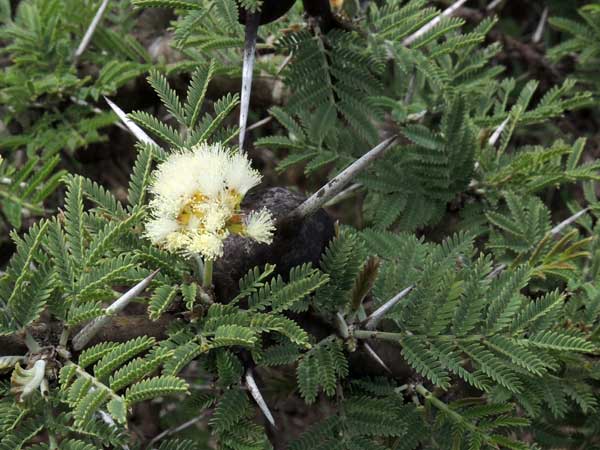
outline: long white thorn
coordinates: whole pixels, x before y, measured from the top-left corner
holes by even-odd
[[[494,0],[486,7],[487,11],[491,11],[493,10],[503,2],[505,0]]]
[[[207,410],[201,414],[189,420],[182,424],[168,429],[162,432],[151,440],[147,447],[148,450],[155,450],[154,444],[159,441],[166,437],[184,430],[190,427],[204,419],[207,415]]]
[[[82,99],[79,99],[74,96],[70,96],[70,100],[74,103],[81,106],[89,107],[93,112],[97,114],[101,114],[105,112],[99,108],[92,105],[88,102]],[[125,131],[129,131],[121,122],[117,122],[116,126]]]
[[[506,264],[500,264],[494,268],[487,276],[488,279],[493,279],[500,275],[506,268],[507,267]]]
[[[72,345],[74,350],[78,351],[84,348],[87,344],[100,330],[104,326],[109,322],[112,316],[121,312],[132,300],[146,289],[159,272],[158,269],[151,274],[132,288],[126,292],[107,308],[104,315],[95,319],[82,328],[72,340]]]
[[[379,144],[353,163],[338,175],[321,188],[290,213],[286,219],[291,220],[296,220],[310,216],[338,194],[358,175],[369,166],[377,159],[383,156],[396,140],[397,135],[387,139]]]
[[[575,222],[589,211],[589,207],[576,213],[558,224],[549,231],[554,236],[559,234],[567,227]]]
[[[267,124],[272,121],[272,117],[269,117],[265,118],[256,122],[247,128],[246,131],[250,131],[261,127]]]
[[[239,145],[240,151],[244,151],[245,138],[251,94],[256,48],[256,44],[258,36],[258,30],[261,16],[260,12],[247,13],[245,40],[243,59],[242,80],[239,125]]]
[[[368,343],[364,342],[363,345],[369,355],[375,361],[385,370],[389,373],[391,374],[392,373],[388,366],[385,363],[380,357]]]
[[[510,117],[507,117],[498,127],[491,136],[488,141],[489,146],[494,146],[497,142],[510,119]]]
[[[83,38],[75,52],[73,58],[76,63],[79,58],[85,51],[90,42],[93,35],[108,5],[109,0],[103,0],[98,9],[88,28],[85,33]]]
[[[257,385],[255,380],[251,369],[248,369],[245,376],[246,385],[251,395],[259,407],[261,411],[266,418],[273,427],[276,428],[275,421],[272,414],[269,409],[266,402],[263,397]]]
[[[136,124],[132,121],[122,109],[113,102],[106,97],[104,97],[105,100],[111,108],[117,115],[122,122],[127,128],[134,136],[134,137],[141,142],[159,147],[157,143],[149,136]]]
[[[415,32],[405,38],[402,42],[403,46],[408,46],[415,42],[419,38],[438,25],[443,18],[451,16],[454,12],[464,4],[468,0],[458,0],[452,5],[443,11],[442,13]]]
[[[543,11],[539,22],[534,34],[532,38],[532,42],[535,43],[539,43],[542,39],[546,24],[549,12],[549,11],[548,7],[545,7]]]
[[[400,292],[395,296],[391,299],[385,303],[372,313],[367,319],[365,327],[369,330],[373,330],[384,316],[388,312],[402,299],[411,292],[415,285],[411,285]]]
[[[327,207],[332,206],[346,199],[351,197],[358,191],[364,187],[359,183],[354,183],[345,189],[330,200],[323,206]]]

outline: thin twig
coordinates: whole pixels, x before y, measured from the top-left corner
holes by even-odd
[[[73,59],[75,63],[84,52],[89,44],[94,33],[108,5],[109,0],[103,0],[89,26],[85,33],[83,38],[74,54]]]
[[[72,345],[75,350],[78,351],[84,348],[87,344],[100,330],[104,326],[110,321],[111,316],[117,314],[123,310],[133,299],[144,291],[158,273],[160,269],[158,269],[125,293],[105,310],[105,315],[102,316],[95,319],[89,323],[82,329],[78,333],[72,340]]]
[[[249,391],[251,395],[259,407],[261,411],[266,418],[273,427],[276,428],[275,421],[272,414],[269,409],[267,404],[258,387],[255,380],[251,369],[248,369],[245,376],[245,381]]]
[[[259,10],[257,13],[247,13],[245,41],[243,57],[242,80],[239,125],[239,145],[240,151],[244,151],[244,145],[251,93],[256,49],[256,44],[258,36],[258,31],[261,15]]]
[[[277,69],[276,73],[274,74],[278,77],[285,68],[291,61],[293,57],[293,55],[291,52],[284,60]]]
[[[105,100],[111,108],[117,115],[130,132],[134,135],[136,139],[144,143],[152,145],[159,147],[157,143],[149,136],[136,124],[131,120],[123,110],[110,100],[106,97],[104,97]]]
[[[285,220],[298,220],[312,215],[344,189],[352,180],[373,163],[377,159],[383,156],[390,147],[396,142],[397,135],[387,139],[379,144],[353,163],[338,175],[321,188],[289,214]]]
[[[170,428],[162,432],[153,438],[147,446],[147,450],[152,450],[154,444],[167,437],[182,431],[190,427],[204,419],[207,415],[209,411],[206,411],[201,414],[187,421],[182,424],[175,427]]]
[[[400,292],[395,296],[391,299],[385,303],[376,310],[366,319],[366,323],[365,327],[369,330],[373,330],[384,316],[402,299],[412,291],[415,285],[411,285]]]
[[[417,71],[413,72],[409,80],[409,85],[408,85],[406,94],[404,100],[404,104],[409,105],[412,101],[416,88],[416,72]]]
[[[443,18],[451,16],[454,12],[464,4],[468,0],[458,0],[452,5],[443,11],[442,13],[415,32],[405,38],[402,42],[403,46],[408,46],[415,42],[419,38],[424,35],[438,25]]]

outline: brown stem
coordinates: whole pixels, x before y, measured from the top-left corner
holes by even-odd
[[[166,336],[166,330],[169,324],[178,319],[172,314],[166,314],[156,321],[152,321],[145,315],[119,316],[112,318],[111,324],[103,328],[87,345],[88,347],[104,341],[123,342],[144,335],[161,339]],[[30,333],[42,346],[53,345],[58,345],[58,340],[63,327],[62,323],[56,322],[51,323],[39,322],[28,328]],[[27,351],[25,334],[15,334],[7,336],[0,336],[0,356],[15,354],[22,354]]]

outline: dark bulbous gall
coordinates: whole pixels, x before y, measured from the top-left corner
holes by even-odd
[[[296,0],[264,0],[261,10],[261,14],[260,25],[268,24],[278,19],[288,12],[294,4]],[[240,15],[239,20],[241,24],[246,24],[247,11],[242,7],[240,7]]]

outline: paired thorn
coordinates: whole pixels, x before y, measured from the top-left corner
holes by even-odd
[[[402,299],[407,295],[414,289],[414,285],[411,285],[400,292],[395,296],[377,309],[366,319],[366,324],[365,326],[367,330],[371,330],[375,329],[377,325],[384,316]]]
[[[207,410],[199,415],[187,421],[182,424],[168,429],[162,432],[153,438],[145,449],[150,450],[154,450],[153,445],[164,438],[169,436],[180,432],[192,426],[197,423],[206,418],[207,414]]]
[[[149,136],[134,122],[130,119],[124,111],[113,102],[106,97],[104,97],[105,100],[111,108],[117,115],[122,122],[133,135],[134,135],[136,139],[143,143],[159,147],[157,143]]]
[[[345,189],[330,200],[323,206],[327,207],[332,206],[348,198],[352,197],[355,193],[363,188],[362,184],[358,183],[354,183]]]
[[[240,114],[239,121],[239,145],[240,151],[244,152],[244,147],[250,100],[253,77],[258,30],[261,17],[260,11],[252,13],[247,13],[245,41],[243,56],[242,83],[241,92]]]
[[[392,372],[391,370],[385,363],[381,358],[367,342],[364,342],[363,345],[370,357],[376,362],[387,372],[391,374]]]
[[[269,409],[267,404],[258,387],[254,377],[251,369],[248,369],[246,373],[245,378],[246,385],[251,395],[265,417],[275,429],[276,427],[275,421],[272,414]]]
[[[575,222],[589,211],[590,207],[587,207],[574,214],[568,218],[558,224],[549,231],[552,236],[556,236],[559,234],[567,227]]]
[[[540,18],[540,20],[534,34],[532,38],[532,42],[537,44],[541,41],[544,32],[548,17],[549,12],[549,8],[545,7]]]
[[[343,316],[339,311],[335,316],[336,324],[337,328],[342,338],[347,339],[349,338],[351,333],[350,329]],[[367,351],[368,355],[387,372],[391,374],[392,372],[379,355],[375,351],[367,342],[363,342],[363,346]]]
[[[500,275],[506,268],[507,267],[506,264],[500,264],[492,270],[487,276],[488,279],[493,279]]]
[[[286,217],[286,220],[298,220],[309,216],[313,214],[338,194],[357,176],[369,166],[377,159],[383,156],[390,147],[396,142],[397,136],[394,135],[379,144],[353,163],[338,175],[331,180],[295,209]]]
[[[408,46],[415,42],[419,38],[424,35],[431,30],[440,23],[443,18],[451,16],[454,12],[464,4],[468,0],[458,0],[452,5],[443,11],[442,13],[415,32],[405,38],[402,42],[403,46]]]
[[[98,9],[95,15],[87,29],[80,43],[73,56],[73,59],[76,64],[77,61],[85,51],[88,46],[95,31],[101,19],[104,14],[110,0],[103,0]]]
[[[505,128],[509,122],[510,118],[510,116],[509,116],[501,123],[491,136],[488,141],[489,146],[494,146],[497,142]]]
[[[111,316],[119,313],[137,296],[145,290],[160,271],[160,269],[158,269],[125,293],[109,306],[105,311],[104,315],[95,319],[82,328],[72,340],[73,349],[77,351],[82,350],[89,342],[100,330],[104,326],[110,321]]]
[[[493,10],[501,4],[504,0],[494,0],[486,7],[487,11],[491,11]]]
[[[104,114],[102,113],[106,112],[99,108],[92,105],[88,102],[82,99],[80,99],[74,96],[70,96],[70,99],[73,103],[78,105],[87,107],[91,109],[94,113],[99,114]],[[117,122],[115,125],[119,128],[125,131],[129,131],[127,127],[120,122]]]

